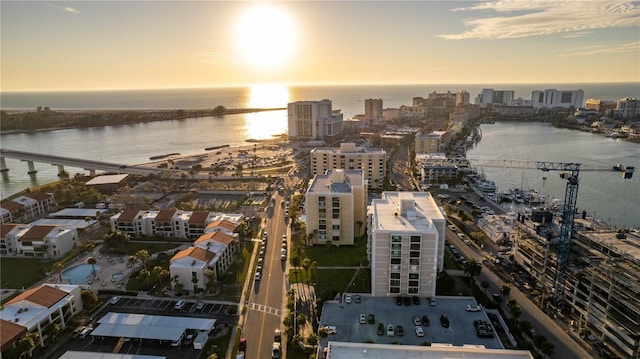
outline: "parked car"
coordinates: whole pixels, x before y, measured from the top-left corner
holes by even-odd
[[[420,305],[420,300],[418,296],[413,296],[412,299],[413,304],[416,305]]]
[[[400,337],[404,336],[404,329],[402,325],[400,325],[396,327],[396,335]]]
[[[396,298],[395,296],[396,304],[397,305],[399,306],[402,305],[402,297],[398,296]]]
[[[442,314],[440,318],[441,323],[442,327],[447,328],[449,328],[450,324],[450,321],[446,314]]]
[[[238,346],[238,350],[242,352],[245,352],[246,350],[247,342],[245,337],[241,338]]]
[[[430,301],[430,306],[435,306],[437,305],[437,301],[436,301],[435,297],[431,297],[429,303]]]
[[[403,301],[405,306],[410,306],[411,304],[411,299],[408,297],[403,297]]]
[[[422,327],[420,326],[415,326],[415,333],[417,337],[424,337],[424,332]]]
[[[276,329],[274,333],[274,341],[277,342],[281,342],[281,333],[279,329]]]
[[[174,305],[174,309],[176,310],[180,310],[184,308],[186,304],[186,301],[184,300],[180,300]]]
[[[352,298],[351,294],[345,294],[344,298],[344,302],[348,304],[352,303]]]
[[[256,281],[260,281],[261,279],[261,274],[260,272],[256,272],[254,276],[254,280]]]
[[[198,311],[199,311],[203,309],[205,304],[204,302],[200,302],[196,305],[195,310]]]
[[[421,319],[422,323],[422,326],[430,326],[430,321],[427,315],[423,315]]]
[[[383,323],[378,323],[377,331],[377,335],[382,336],[380,335],[384,335],[384,327]]]
[[[420,326],[422,323],[420,317],[416,316],[414,316],[413,319],[413,324],[416,326]]]
[[[114,305],[118,303],[121,299],[121,297],[119,296],[115,296],[111,298],[110,303],[110,304]]]
[[[357,303],[361,303],[361,296],[357,294],[353,296],[354,302]]]
[[[386,330],[387,336],[392,337],[395,335],[395,329],[393,324],[388,324],[387,327],[387,332]]]
[[[456,232],[457,230],[457,228],[453,225],[449,225],[448,227],[451,231]]]
[[[375,322],[375,315],[373,314],[368,314],[367,318],[367,322],[370,324],[374,324]]]
[[[477,305],[466,305],[465,308],[466,311],[469,312],[476,312],[481,310],[481,307]]]

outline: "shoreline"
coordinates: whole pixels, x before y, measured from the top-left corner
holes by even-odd
[[[12,121],[14,117],[18,117],[18,121],[27,116],[41,117],[49,121],[51,119],[64,122],[77,121],[75,124],[58,126],[46,127],[31,129],[0,129],[0,135],[18,134],[44,132],[71,129],[94,128],[135,124],[163,121],[183,120],[241,114],[261,112],[286,110],[286,108],[253,108],[237,109],[216,108],[212,109],[155,109],[133,110],[67,110],[34,112],[33,110],[19,111],[11,111],[0,109],[2,116],[0,124]],[[122,117],[135,114],[134,118]],[[104,115],[100,118],[96,119],[96,115]],[[95,123],[96,120],[107,122]],[[78,119],[79,115],[83,117]],[[118,116],[121,118],[112,118]]]

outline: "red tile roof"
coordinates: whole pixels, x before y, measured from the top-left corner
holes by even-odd
[[[234,237],[225,233],[217,231],[207,233],[200,236],[194,243],[196,244],[204,242],[210,240],[214,240],[224,244],[229,245],[234,239]]]
[[[179,252],[171,258],[170,263],[180,258],[189,257],[200,260],[207,263],[215,257],[215,253],[198,247],[191,247],[186,249]]]
[[[174,215],[177,211],[175,210],[160,210],[155,218],[156,223],[159,222],[171,222],[172,219]]]
[[[195,225],[200,224],[204,225],[206,220],[210,214],[210,212],[202,211],[194,211],[190,217],[188,221],[189,224],[193,224]]]
[[[25,196],[26,196],[33,199],[38,201],[41,202],[50,200],[53,196],[53,195],[43,192],[39,191],[39,192],[26,193]]]
[[[0,319],[0,351],[4,352],[14,342],[23,335],[27,331],[26,327],[16,324],[13,322],[2,319]]]
[[[118,218],[117,222],[121,222],[119,223],[125,222],[130,223],[128,222],[133,222],[139,212],[139,210],[127,209],[122,212]]]
[[[217,227],[221,227],[226,229],[230,231],[234,231],[238,226],[238,225],[230,221],[226,220],[219,220],[209,224],[205,229],[209,229]]]
[[[25,300],[32,303],[49,308],[50,308],[59,301],[66,297],[68,293],[52,286],[45,285],[41,285],[40,287],[29,289],[7,302],[6,305],[16,303]]]
[[[17,224],[0,224],[0,237],[3,238],[12,230],[19,225]]]
[[[41,241],[52,231],[56,228],[56,226],[36,225],[27,230],[19,239],[21,241]]]
[[[11,200],[7,200],[0,202],[0,207],[5,209],[11,212],[15,212],[24,209],[24,205],[18,203]]]

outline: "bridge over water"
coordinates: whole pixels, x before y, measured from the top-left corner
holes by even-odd
[[[116,173],[142,175],[145,175],[164,172],[173,172],[174,170],[131,165],[90,160],[36,153],[6,149],[0,149],[0,172],[8,171],[5,158],[11,158],[27,162],[28,166],[28,174],[35,174],[36,172],[34,162],[47,163],[57,166],[60,174],[66,173],[64,166],[80,168],[90,171],[91,176],[95,176],[96,170]]]

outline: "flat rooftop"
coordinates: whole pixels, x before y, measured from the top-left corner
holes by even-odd
[[[395,297],[375,297],[361,294],[361,303],[354,303],[349,304],[338,301],[327,301],[324,305],[320,322],[320,326],[336,326],[336,334],[331,334],[326,338],[320,340],[321,347],[325,347],[329,341],[356,343],[372,342],[378,344],[387,344],[398,343],[404,345],[414,345],[418,346],[425,342],[434,343],[447,343],[455,346],[472,345],[481,345],[490,349],[505,349],[497,334],[492,338],[481,338],[477,336],[473,321],[478,320],[490,321],[484,310],[477,312],[467,312],[464,306],[477,304],[473,297],[436,297],[437,305],[432,307],[425,298],[421,298],[421,305],[401,306],[396,305]],[[401,337],[396,336],[390,337],[384,335],[380,336],[376,334],[378,323],[382,323],[385,328],[390,324],[403,326],[405,334]],[[425,337],[416,337],[413,321],[414,316],[422,317],[427,314],[431,325],[423,328]],[[359,314],[375,314],[375,324],[359,324],[358,318]],[[450,321],[450,328],[444,328],[440,323],[441,314],[446,314]],[[337,358],[353,358],[349,355],[337,356]]]
[[[152,339],[173,341],[178,340],[187,329],[210,332],[216,323],[216,319],[209,319],[185,317],[176,317],[110,312],[98,320],[99,325],[91,332],[91,336],[122,337],[141,339]]]
[[[337,342],[333,341],[329,343],[329,350],[327,354],[327,359],[342,358],[358,359],[356,358],[377,359],[399,358],[426,359],[532,359],[533,357],[529,351],[519,350],[488,349],[481,346],[454,346],[433,344],[432,346],[404,346],[384,344],[351,343]]]
[[[440,220],[444,221],[445,219],[439,207],[429,192],[383,192],[381,199],[377,199],[372,202],[374,221],[377,225],[377,230],[394,231],[408,230],[417,231],[422,231],[429,228],[433,228],[433,220]],[[409,207],[402,204],[413,204]],[[404,210],[403,207],[408,209]]]
[[[67,351],[58,359],[164,359],[167,357],[165,356],[143,355],[135,354],[103,353],[101,352],[94,352],[72,351]]]

